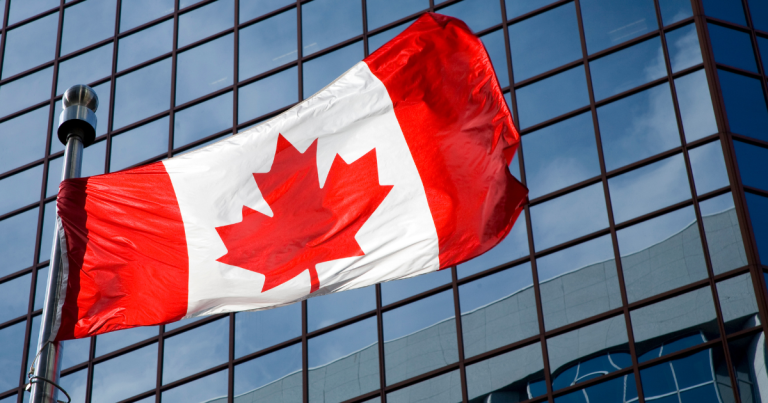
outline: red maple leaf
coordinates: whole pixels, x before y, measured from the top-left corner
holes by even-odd
[[[311,280],[311,292],[318,290],[320,285],[316,269],[318,263],[365,254],[353,237],[385,198],[393,186],[379,185],[375,148],[351,164],[347,164],[339,155],[335,156],[324,186],[320,187],[316,160],[317,140],[302,154],[280,134],[278,140],[274,161],[269,172],[252,174],[261,192],[273,213],[273,218],[243,205],[242,222],[215,228],[227,248],[227,253],[216,261],[250,270],[265,275],[264,292],[290,280],[308,268]]]

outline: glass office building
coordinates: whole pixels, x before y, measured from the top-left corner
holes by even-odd
[[[26,402],[26,373],[36,348],[63,150],[54,133],[63,90],[76,83],[89,83],[99,94],[97,142],[84,151],[83,175],[96,175],[178,155],[243,130],[280,113],[314,93],[404,29],[425,10],[462,18],[484,41],[522,136],[522,145],[509,170],[530,188],[530,203],[509,236],[495,249],[470,262],[440,272],[316,298],[279,309],[205,317],[162,326],[133,329],[64,343],[61,383],[75,402],[360,402],[749,403],[768,402],[767,354],[764,334],[768,313],[764,275],[768,269],[768,0],[215,0],[0,0],[0,403]]]

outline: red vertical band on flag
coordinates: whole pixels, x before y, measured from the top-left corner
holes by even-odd
[[[422,180],[439,239],[439,258],[442,269],[468,260],[492,248],[506,236],[520,212],[528,190],[510,174],[507,166],[517,148],[520,139],[498,83],[489,57],[480,39],[460,20],[436,14],[425,14],[401,34],[364,60],[372,71],[385,85],[393,103],[394,110]]]
[[[58,209],[66,236],[69,268],[68,280],[61,327],[57,335],[58,340],[86,337],[95,334],[138,326],[172,322],[183,317],[187,313],[188,289],[188,257],[184,226],[170,177],[161,161],[140,168],[87,178],[72,179],[61,182],[58,200]]]

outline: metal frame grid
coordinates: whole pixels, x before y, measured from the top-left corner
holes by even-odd
[[[768,93],[765,67],[756,53],[760,75],[716,63],[710,45],[707,23],[713,23],[749,33],[757,53],[757,34],[768,38],[768,32],[754,30],[747,0],[742,0],[749,27],[744,27],[704,15],[702,0],[691,0],[695,16],[663,27],[658,0],[654,0],[659,29],[597,53],[588,55],[579,0],[561,0],[515,18],[507,19],[504,0],[499,0],[503,22],[477,33],[481,35],[502,30],[505,39],[508,74],[512,84],[502,90],[511,94],[511,109],[516,121],[518,117],[515,90],[574,67],[585,65],[590,105],[522,130],[522,135],[586,112],[592,114],[600,162],[600,175],[532,200],[525,208],[530,255],[459,280],[455,266],[451,268],[452,282],[385,306],[381,303],[381,286],[376,284],[376,309],[312,332],[307,331],[307,301],[302,302],[302,335],[244,357],[234,358],[234,314],[215,315],[170,331],[161,325],[159,335],[99,357],[95,357],[95,338],[91,339],[88,361],[64,370],[62,376],[88,368],[86,401],[90,401],[94,365],[158,342],[157,380],[156,388],[123,401],[132,402],[154,396],[159,403],[161,392],[225,369],[229,370],[229,402],[233,401],[235,365],[298,343],[303,345],[303,394],[305,403],[309,401],[307,343],[309,339],[367,318],[376,317],[378,326],[380,389],[349,401],[361,402],[379,396],[386,402],[386,394],[455,370],[460,370],[463,401],[468,401],[465,366],[541,341],[547,394],[528,402],[550,401],[568,393],[632,373],[636,380],[640,402],[644,401],[639,370],[717,346],[724,350],[732,386],[737,384],[730,358],[728,341],[768,330],[768,292],[762,277],[768,267],[761,266],[743,191],[768,196],[768,192],[744,186],[739,173],[732,144],[733,138],[768,148],[768,143],[730,132],[716,70],[723,69],[761,80],[764,92]],[[119,27],[121,0],[117,0],[114,36],[66,55],[59,55],[64,9],[86,0],[76,0],[66,3],[60,0],[60,6],[8,26],[10,1],[6,1],[1,33],[0,56],[4,50],[7,31],[43,16],[59,12],[56,55],[54,60],[0,81],[1,85],[53,65],[55,79],[61,62],[109,43],[113,43],[112,75],[89,84],[111,83],[109,107],[114,104],[116,78],[170,57],[172,61],[171,96],[170,109],[100,136],[106,143],[105,172],[109,170],[111,137],[169,115],[169,139],[167,152],[137,165],[169,157],[281,113],[290,105],[238,125],[238,88],[296,66],[298,71],[298,99],[303,99],[302,64],[362,39],[366,57],[369,53],[368,37],[413,20],[424,11],[435,11],[460,1],[448,0],[436,7],[433,0],[429,1],[429,8],[373,30],[367,29],[366,0],[361,0],[364,33],[306,57],[302,53],[302,5],[310,1],[301,0],[248,21],[239,22],[239,0],[235,0],[234,27],[182,47],[177,47],[178,15],[214,2],[206,0],[180,10],[177,2],[172,13],[121,33]],[[461,316],[458,289],[461,285],[528,261],[532,265],[539,334],[473,357],[465,357],[460,320],[456,320],[459,355],[458,362],[392,385],[386,385],[384,365],[383,313],[447,290],[453,290],[456,318]],[[675,94],[674,79],[702,69],[701,64],[672,74],[664,33],[692,22],[696,24],[703,57],[703,65],[710,87],[719,133],[686,144],[676,95],[673,100],[682,146],[612,171],[606,171],[597,121],[597,107],[667,82]],[[602,183],[608,212],[612,210],[607,180],[611,178],[679,153],[683,154],[693,198],[619,224],[609,215],[609,227],[542,251],[534,250],[530,207],[596,183]],[[629,303],[626,294],[616,234],[619,230],[692,204],[695,211],[708,271],[708,278],[640,301]],[[607,234],[612,238],[623,306],[550,331],[545,331],[536,262],[538,258]],[[721,336],[700,345],[642,363],[637,362],[629,311],[708,286],[713,294]],[[626,323],[633,366],[566,388],[552,391],[546,339],[623,313]],[[583,57],[579,60],[517,83],[513,76],[507,26],[571,2],[575,3]],[[588,62],[660,35],[666,59],[667,76],[597,102],[592,89]],[[238,82],[238,37],[240,29],[294,8],[297,12],[297,60],[245,80]],[[234,84],[184,104],[175,107],[176,55],[180,52],[234,32]],[[229,316],[229,358],[228,362],[166,385],[162,384],[163,342],[166,338]],[[699,203],[732,191],[749,265],[718,275],[714,274],[708,252]],[[233,90],[233,110],[232,127],[173,150],[174,113]],[[715,282],[744,274],[751,273],[758,303],[761,326],[726,335]],[[174,39],[172,51],[117,73],[117,40],[160,22],[173,19],[174,23]],[[703,195],[696,195],[688,149],[719,140],[724,149],[730,185]],[[55,196],[46,198],[46,186],[43,182],[39,201],[0,216],[0,220],[37,208],[39,212],[34,262],[39,254],[45,203],[55,200]],[[34,310],[34,298],[30,298],[27,314],[0,324],[1,328],[27,321],[24,352],[36,343],[37,335],[30,335],[32,318],[40,314],[40,310]],[[55,121],[56,84],[54,79],[50,99],[1,118],[0,123],[46,105],[50,106],[48,124],[49,130]],[[35,294],[37,272],[49,263],[44,261],[0,279],[0,283],[32,273],[30,296]],[[48,163],[64,153],[46,153],[45,157],[0,175],[1,179],[44,163],[44,179],[48,174]],[[0,394],[0,400],[17,394],[21,403],[26,370],[19,375],[19,388]],[[519,153],[521,180],[525,183],[524,154],[522,148]],[[52,140],[49,135],[45,150],[50,150]],[[111,129],[112,113],[107,124]]]

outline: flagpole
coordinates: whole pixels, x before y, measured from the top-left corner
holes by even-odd
[[[30,382],[27,386],[28,391],[31,387],[31,403],[56,403],[59,389],[60,361],[62,350],[61,342],[50,340],[56,336],[60,322],[58,308],[64,295],[60,295],[61,284],[65,279],[62,270],[62,252],[59,237],[60,223],[57,215],[51,255],[36,358],[30,365]],[[62,180],[80,177],[83,149],[94,142],[97,122],[95,112],[98,106],[98,98],[93,89],[85,85],[75,85],[66,90],[62,99],[63,110],[59,117],[58,138],[66,146],[64,155]]]

